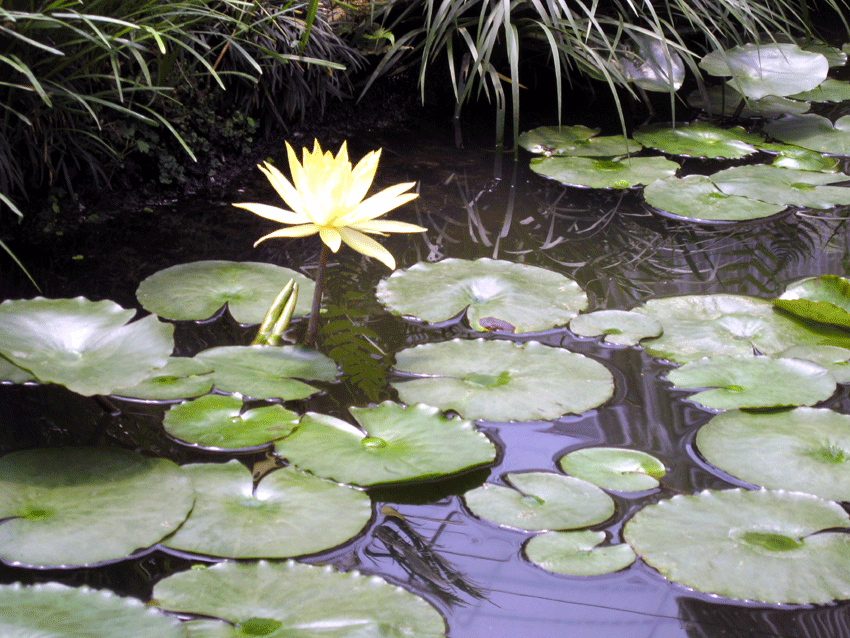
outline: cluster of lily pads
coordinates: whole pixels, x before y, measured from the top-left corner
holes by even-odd
[[[86,396],[109,396],[111,401],[159,401],[164,406],[163,428],[175,441],[226,463],[183,464],[115,448],[54,448],[16,451],[0,457],[0,559],[12,565],[39,567],[89,566],[119,560],[152,545],[206,558],[261,561],[244,564],[229,562],[170,576],[156,585],[153,596],[163,610],[215,617],[192,626],[193,635],[277,635],[335,625],[339,636],[354,636],[364,622],[384,636],[444,634],[443,617],[425,601],[378,578],[291,562],[262,562],[302,557],[341,545],[362,532],[375,515],[368,487],[433,479],[494,464],[498,448],[474,423],[549,420],[598,408],[614,395],[614,378],[606,366],[591,357],[546,344],[537,337],[564,330],[617,347],[635,346],[678,365],[666,379],[682,391],[701,389],[688,399],[717,414],[696,435],[696,450],[719,472],[750,488],[677,496],[645,506],[624,523],[621,539],[592,528],[609,523],[618,510],[610,493],[655,496],[667,469],[658,459],[638,450],[592,446],[569,451],[557,460],[560,471],[513,471],[465,492],[462,500],[473,515],[499,526],[528,531],[523,556],[545,570],[576,576],[607,573],[626,568],[638,557],[672,581],[712,594],[766,602],[817,603],[850,598],[848,516],[836,501],[850,501],[848,417],[818,406],[850,377],[850,282],[833,275],[799,281],[773,302],[734,294],[656,298],[631,311],[586,311],[589,299],[574,281],[542,268],[490,259],[448,259],[397,271],[379,283],[376,296],[389,311],[428,328],[461,321],[471,337],[413,346],[396,353],[393,385],[401,401],[349,408],[350,419],[291,409],[337,379],[337,364],[315,350],[289,345],[218,346],[187,356],[173,356],[175,322],[209,321],[225,307],[239,323],[258,324],[284,283],[298,275],[284,268],[256,263],[196,262],[159,271],[139,285],[138,300],[152,315],[131,322],[134,312],[107,301],[31,299],[0,303],[0,379],[15,383],[55,383]],[[43,608],[97,608],[99,616],[121,627],[125,615],[138,615],[138,636],[152,623],[178,627],[174,622],[100,592],[46,585],[0,587],[0,606],[16,609],[22,627]],[[238,459],[256,451],[270,451],[283,467],[254,474]],[[309,591],[310,603],[292,592]]]
[[[846,64],[847,54],[836,49],[804,50],[795,44],[748,44],[706,55],[699,66],[710,75],[730,78],[726,84],[693,96],[692,103],[714,115],[741,110],[740,116],[759,119],[761,126],[757,131],[700,120],[687,123],[647,125],[635,130],[631,139],[623,136],[598,136],[599,130],[582,126],[540,127],[520,135],[520,144],[533,153],[542,155],[531,160],[531,170],[567,185],[607,189],[642,187],[646,204],[665,216],[707,223],[733,222],[771,217],[795,206],[821,210],[850,204],[850,189],[837,185],[848,180],[835,156],[850,156],[850,116],[845,115],[834,122],[821,115],[807,112],[812,102],[838,102],[850,99],[850,83],[827,78],[828,68]],[[737,164],[706,174],[677,175],[682,165],[668,158],[699,158]],[[671,84],[658,78],[655,89],[668,90]],[[674,53],[669,64],[678,69]],[[649,155],[650,148],[664,155]]]

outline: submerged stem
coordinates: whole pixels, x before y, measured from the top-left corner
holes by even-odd
[[[323,290],[324,273],[329,254],[329,247],[323,243],[315,279],[315,288],[310,317],[305,341],[305,345],[309,347],[315,347],[318,330],[318,320],[320,312]]]

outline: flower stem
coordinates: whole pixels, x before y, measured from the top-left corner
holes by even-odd
[[[319,262],[315,278],[315,288],[305,343],[309,347],[315,347],[318,330],[318,320],[320,312],[323,293],[324,275],[325,268],[330,252],[328,246],[322,243],[322,249],[320,255]]]

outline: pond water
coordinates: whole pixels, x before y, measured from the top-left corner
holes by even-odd
[[[623,523],[642,506],[677,494],[747,485],[710,467],[693,451],[694,432],[715,414],[693,403],[660,376],[674,366],[652,358],[639,349],[611,346],[558,329],[521,337],[585,354],[611,369],[616,387],[614,397],[598,409],[545,422],[477,423],[500,447],[496,465],[449,481],[371,491],[377,513],[363,534],[341,547],[302,560],[379,574],[425,597],[445,615],[450,636],[457,638],[537,636],[613,636],[633,638],[807,637],[850,635],[850,603],[809,606],[749,604],[702,594],[669,582],[640,561],[618,573],[591,577],[558,576],[536,567],[522,557],[522,545],[533,533],[504,529],[471,516],[458,495],[486,480],[517,470],[558,470],[556,462],[567,450],[592,445],[627,447],[652,453],[669,469],[659,488],[630,495],[615,494],[615,517],[595,527],[618,541]],[[457,148],[451,131],[424,127],[416,132],[382,132],[349,139],[349,153],[354,159],[375,148],[384,148],[376,185],[416,180],[421,197],[390,216],[428,227],[424,235],[394,235],[382,240],[402,269],[423,260],[490,257],[545,267],[575,279],[590,297],[589,309],[630,309],[651,298],[684,294],[733,293],[773,299],[793,280],[819,274],[850,275],[847,211],[838,208],[821,214],[797,211],[761,223],[706,227],[665,219],[646,209],[639,191],[605,191],[568,188],[530,172],[525,152],[517,164],[480,144]],[[58,239],[54,252],[21,253],[48,297],[88,296],[138,308],[134,293],[141,280],[164,267],[202,259],[269,262],[312,274],[318,260],[318,238],[267,241],[254,250],[251,244],[275,225],[229,205],[234,202],[275,201],[274,193],[258,170],[217,200],[159,204],[140,211],[126,211],[71,238]],[[59,388],[0,387],[0,452],[20,447],[98,442],[139,446],[181,462],[198,459],[197,454],[170,442],[158,430],[163,407],[121,402],[124,415],[101,432],[100,406]],[[391,354],[416,344],[480,336],[456,320],[433,328],[391,316],[374,299],[374,287],[388,273],[382,265],[344,248],[333,257],[328,277],[329,301],[379,336],[378,347]],[[88,584],[147,599],[154,582],[199,560],[157,549],[117,563],[85,570],[29,570],[0,566],[1,582]],[[186,355],[214,345],[250,341],[251,333],[226,318],[177,328],[178,353]],[[368,392],[345,380],[316,397],[297,403],[298,408],[342,416],[347,406],[398,398],[389,386]],[[23,276],[4,267],[0,298],[33,297]],[[823,405],[849,414],[850,403],[845,386]],[[703,172],[705,165],[689,160],[685,172]],[[342,140],[323,139],[323,148],[337,149]],[[285,166],[285,151],[274,155]]]

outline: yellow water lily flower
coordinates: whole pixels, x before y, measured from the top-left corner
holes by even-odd
[[[380,157],[380,150],[370,152],[353,167],[348,157],[347,146],[343,143],[335,158],[331,152],[323,152],[316,139],[312,153],[303,148],[303,162],[299,162],[291,145],[286,144],[292,179],[292,183],[275,167],[267,162],[259,166],[277,192],[291,210],[258,203],[240,203],[234,205],[288,226],[260,238],[254,245],[270,238],[283,237],[302,237],[318,233],[322,241],[335,253],[343,242],[364,255],[378,259],[391,269],[395,269],[395,260],[387,250],[366,234],[384,235],[401,232],[422,232],[426,229],[417,225],[398,221],[375,219],[417,197],[417,193],[406,193],[415,183],[402,183],[391,186],[365,199],[366,194],[373,181]]]

